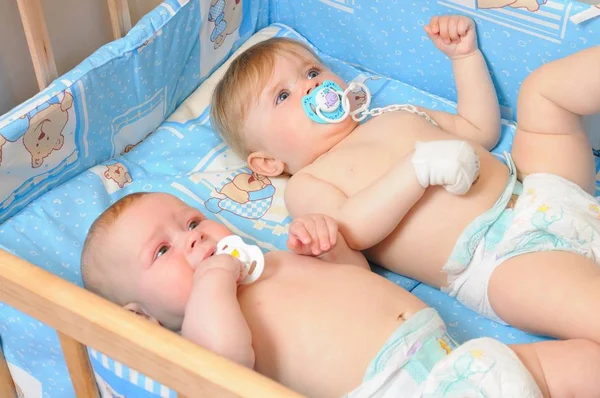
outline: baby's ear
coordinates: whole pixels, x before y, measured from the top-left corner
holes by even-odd
[[[247,161],[250,169],[254,172],[261,175],[269,177],[276,177],[280,175],[284,172],[285,167],[284,163],[268,155],[263,152],[258,151],[252,153],[248,156]]]
[[[127,304],[123,306],[123,308],[133,313],[151,321],[152,322],[157,324],[161,323],[155,318],[147,313],[145,309],[138,303],[134,302]]]

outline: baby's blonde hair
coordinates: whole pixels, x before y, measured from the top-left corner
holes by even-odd
[[[215,88],[211,101],[211,109],[210,114],[213,126],[235,153],[245,160],[251,151],[243,133],[244,125],[249,105],[258,98],[272,72],[276,55],[290,55],[302,59],[306,58],[305,52],[309,53],[318,63],[322,63],[317,55],[306,45],[296,40],[280,37],[275,37],[256,44],[246,50],[233,60],[226,72]]]
[[[88,290],[119,305],[125,305],[126,303],[121,292],[115,290],[116,278],[118,278],[118,273],[110,271],[109,267],[123,266],[120,264],[108,264],[103,257],[106,253],[103,249],[102,243],[108,230],[125,210],[137,202],[142,197],[150,193],[139,192],[124,196],[109,207],[94,221],[90,228],[84,243],[81,258],[81,271],[84,287]]]

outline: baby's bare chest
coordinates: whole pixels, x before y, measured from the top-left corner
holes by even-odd
[[[358,127],[335,148],[312,164],[306,171],[318,178],[326,181],[336,186],[347,195],[352,195],[372,183],[383,175],[412,152],[415,144],[418,140],[426,141],[440,139],[448,139],[449,135],[418,116],[399,113],[397,114],[384,114]]]

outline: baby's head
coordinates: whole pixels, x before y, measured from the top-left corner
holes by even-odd
[[[92,225],[84,244],[81,263],[84,286],[89,290],[132,311],[145,316],[173,330],[180,330],[186,306],[192,288],[194,270],[208,257],[214,254],[218,242],[224,237],[232,234],[230,230],[221,224],[207,219],[201,212],[173,196],[165,193],[134,193],[121,198],[100,215]]]
[[[252,46],[233,60],[222,79],[217,85],[213,94],[211,106],[211,117],[213,125],[233,150],[248,162],[249,167],[258,174],[274,177],[285,172],[291,174],[311,163],[338,143],[356,127],[356,123],[350,117],[338,124],[320,124],[312,121],[302,108],[302,98],[327,80],[332,80],[345,89],[346,85],[339,77],[327,69],[312,50],[300,42],[285,38],[272,38]]]

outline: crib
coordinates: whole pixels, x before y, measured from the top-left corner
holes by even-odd
[[[250,172],[210,128],[209,95],[233,56],[254,43],[278,35],[306,41],[334,71],[346,79],[366,83],[373,94],[374,106],[403,102],[454,111],[456,94],[449,64],[427,40],[421,28],[433,14],[462,13],[476,19],[480,45],[493,76],[502,108],[502,138],[493,152],[499,154],[510,149],[515,127],[517,90],[529,72],[546,62],[599,43],[600,8],[564,0],[425,0],[420,2],[349,0],[166,0],[132,27],[126,0],[108,0],[114,41],[102,47],[62,77],[57,74],[39,0],[18,0],[40,93],[0,117],[0,389],[0,397],[207,397],[293,397],[301,395],[255,372],[228,361],[83,289],[79,269],[80,248],[91,222],[109,205],[130,192],[156,190],[174,193],[266,250],[285,249],[286,227],[291,221],[282,200],[286,178],[268,180],[275,189],[243,204],[222,193],[236,175]],[[481,318],[441,292],[373,265],[373,270],[410,291],[440,312],[454,338],[460,341],[486,335],[510,344],[546,340]],[[596,157],[596,169],[600,171],[600,158]]]

